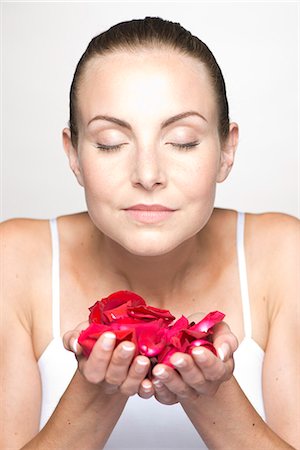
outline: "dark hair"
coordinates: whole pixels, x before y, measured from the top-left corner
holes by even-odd
[[[78,133],[77,121],[78,117],[77,102],[78,85],[83,75],[85,67],[88,61],[97,56],[104,55],[112,52],[116,50],[135,50],[139,47],[153,47],[157,46],[171,48],[201,61],[205,66],[209,74],[212,85],[215,92],[218,111],[218,128],[220,139],[225,140],[228,135],[229,129],[229,117],[228,104],[224,79],[220,68],[214,56],[207,46],[200,39],[193,35],[179,24],[156,17],[146,17],[145,19],[133,20],[120,23],[113,26],[106,31],[93,38],[78,63],[74,75],[70,91],[70,116],[69,125],[71,132],[72,144],[77,147]]]

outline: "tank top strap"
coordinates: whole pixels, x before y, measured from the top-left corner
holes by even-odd
[[[252,338],[252,329],[251,314],[249,294],[248,284],[246,263],[245,252],[244,233],[245,223],[245,213],[241,212],[237,212],[237,231],[236,235],[237,243],[237,252],[239,273],[240,285],[241,296],[242,302],[243,318],[244,328],[244,335],[248,338]]]
[[[59,239],[58,228],[57,224],[57,220],[58,219],[54,218],[50,220],[51,239],[52,245],[52,330],[53,338],[60,337],[60,262]]]

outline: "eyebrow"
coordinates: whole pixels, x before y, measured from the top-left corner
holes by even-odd
[[[188,111],[174,116],[162,122],[161,127],[162,129],[165,128],[171,124],[175,122],[190,116],[197,116],[204,120],[206,122],[208,121],[207,120],[204,116],[199,113],[195,111]],[[88,127],[93,121],[100,120],[111,122],[116,124],[122,127],[127,129],[132,130],[132,129],[131,125],[127,122],[111,116],[103,115],[97,115],[88,122]]]

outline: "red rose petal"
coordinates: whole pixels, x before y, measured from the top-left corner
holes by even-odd
[[[159,320],[136,325],[135,327],[138,345],[140,353],[146,356],[151,357],[158,355],[162,351],[165,346],[166,342],[166,329],[163,320],[159,318]]]
[[[158,360],[157,363],[161,363],[169,366],[173,368],[175,367],[170,363],[170,359],[173,354],[179,351],[178,349],[171,346],[165,348],[164,352],[163,352],[158,356]]]
[[[185,352],[190,353],[194,347],[203,346],[207,348],[215,354],[217,354],[213,345],[210,341],[210,337],[213,333],[213,326],[220,322],[226,316],[222,313],[217,311],[209,313],[198,323],[190,325],[187,318],[183,316],[172,325],[175,318],[169,310],[162,309],[147,305],[143,298],[131,291],[118,291],[99,301],[89,308],[90,312],[89,318],[90,324],[88,328],[80,333],[78,342],[82,346],[84,355],[88,357],[97,339],[106,331],[113,331],[116,336],[116,345],[125,340],[130,340],[136,344],[136,354],[142,354],[151,358],[152,365],[157,362],[166,364],[173,367],[169,360],[174,352]]]
[[[182,315],[174,324],[169,326],[168,329],[168,337],[169,339],[173,336],[182,331],[187,329],[189,324],[188,319],[184,316]]]
[[[189,331],[195,331],[207,333],[212,327],[221,321],[222,321],[225,316],[224,314],[218,311],[213,311],[215,312],[211,312],[204,317],[201,321],[194,325],[189,328]]]
[[[188,346],[187,353],[192,354],[192,352],[193,348],[198,347],[205,347],[217,356],[217,352],[215,348],[212,343],[204,339],[199,339],[194,341]]]
[[[142,305],[138,306],[128,306],[128,315],[137,319],[148,320],[156,320],[160,318],[163,319],[168,322],[172,322],[175,318],[168,310],[161,309],[145,305]]]
[[[89,318],[90,322],[103,323],[109,323],[114,320],[118,320],[117,317],[124,317],[128,316],[127,311],[127,306],[137,306],[146,304],[143,298],[133,292],[124,290],[125,291],[118,291],[109,295],[109,296],[98,301],[90,308],[90,314]]]

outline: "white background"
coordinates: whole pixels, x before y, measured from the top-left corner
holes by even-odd
[[[2,219],[17,217],[45,218],[85,210],[84,195],[69,168],[61,145],[61,130],[68,122],[68,96],[75,65],[92,37],[118,22],[148,16],[157,16],[179,22],[206,43],[214,53],[222,69],[227,87],[231,119],[240,124],[240,142],[234,169],[228,180],[218,187],[216,205],[251,212],[278,211],[298,216],[298,153],[299,139],[298,130],[299,116],[298,105],[299,95],[298,2],[124,2],[3,2],[2,7],[2,187]]]

